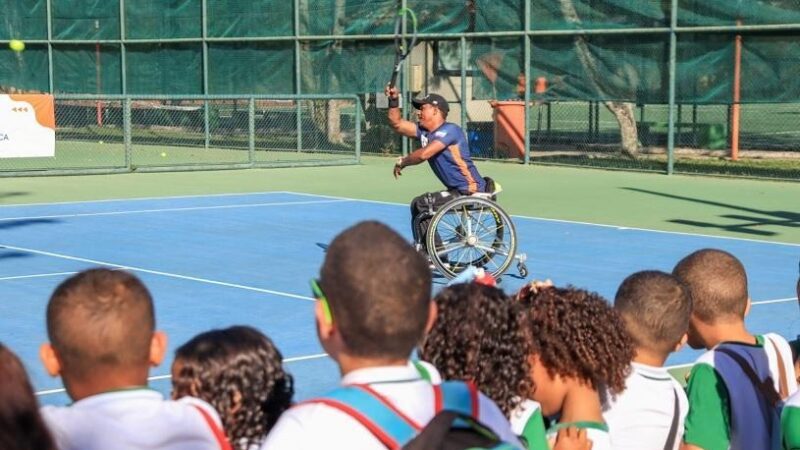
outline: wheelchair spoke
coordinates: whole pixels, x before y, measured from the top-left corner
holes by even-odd
[[[484,251],[488,254],[498,254],[504,256],[509,256],[509,252],[507,251],[502,251],[499,248],[487,247],[483,245],[477,245],[474,247]]]

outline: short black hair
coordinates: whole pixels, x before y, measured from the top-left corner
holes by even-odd
[[[375,221],[365,221],[345,230],[331,242],[321,269],[320,286],[328,299],[334,322],[350,352],[357,356],[369,358],[407,358],[422,337],[428,317],[431,298],[431,274],[428,265],[419,253],[405,239],[385,225]]]
[[[175,363],[178,369],[172,380],[174,399],[189,395],[198,397],[212,405],[221,417],[226,434],[230,442],[241,444],[236,448],[249,448],[260,443],[277,421],[280,415],[290,407],[294,392],[292,376],[284,370],[281,353],[267,336],[256,329],[248,326],[234,326],[224,329],[216,329],[201,333],[179,347],[175,352]],[[238,393],[240,401],[235,400]]]
[[[52,294],[47,307],[47,330],[50,341],[59,356],[63,371],[79,378],[99,370],[112,368],[119,369],[149,367],[150,346],[155,326],[154,308],[151,295],[145,285],[134,275],[125,271],[97,268],[83,271],[67,279],[58,286]]]
[[[625,322],[627,330],[638,347],[642,347],[666,355],[672,352],[688,329],[692,305],[688,290],[677,278],[670,274],[661,271],[649,270],[635,273],[627,277],[619,287],[615,297],[614,307],[620,314]]]
[[[747,276],[743,264],[733,255],[725,251],[717,249],[701,249],[690,254],[679,261],[673,270],[673,275],[680,279],[689,290],[692,300],[692,314],[705,323],[713,324],[722,319],[734,318],[740,320],[744,318],[749,297]]]

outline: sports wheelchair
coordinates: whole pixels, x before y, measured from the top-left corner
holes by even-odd
[[[516,254],[517,241],[515,228],[510,217],[496,202],[496,195],[499,189],[490,193],[477,193],[456,197],[436,210],[432,208],[417,215],[412,225],[419,231],[421,222],[428,220],[429,224],[425,233],[419,233],[421,242],[417,242],[418,247],[426,249],[429,260],[435,269],[448,279],[453,278],[470,266],[482,268],[497,278],[507,270],[514,260],[517,260],[517,271],[522,278],[527,277],[526,254]]]

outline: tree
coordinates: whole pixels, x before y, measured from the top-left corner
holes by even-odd
[[[603,103],[606,108],[614,114],[620,126],[621,150],[624,154],[632,158],[637,158],[640,147],[638,139],[637,125],[634,112],[634,104],[629,102],[605,100]],[[576,35],[574,39],[578,58],[587,74],[587,78],[598,95],[603,98],[610,98],[608,86],[602,82],[608,78],[600,69],[597,60],[590,50],[585,35]],[[564,17],[569,22],[578,25],[582,23],[572,0],[559,0],[561,11]],[[635,72],[629,72],[621,76],[635,76]]]

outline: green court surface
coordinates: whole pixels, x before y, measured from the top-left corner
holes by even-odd
[[[800,183],[735,179],[538,166],[493,162],[478,162],[481,172],[499,181],[504,189],[498,200],[511,214],[621,226],[794,243],[800,243]],[[164,173],[141,173],[110,175],[11,178],[3,179],[0,197],[2,204],[27,203],[226,193],[255,192],[280,190],[403,203],[424,191],[440,189],[438,182],[425,165],[407,168],[399,181],[391,176],[393,158],[364,157],[362,165],[344,166]],[[160,160],[159,149],[153,149],[151,159]]]

